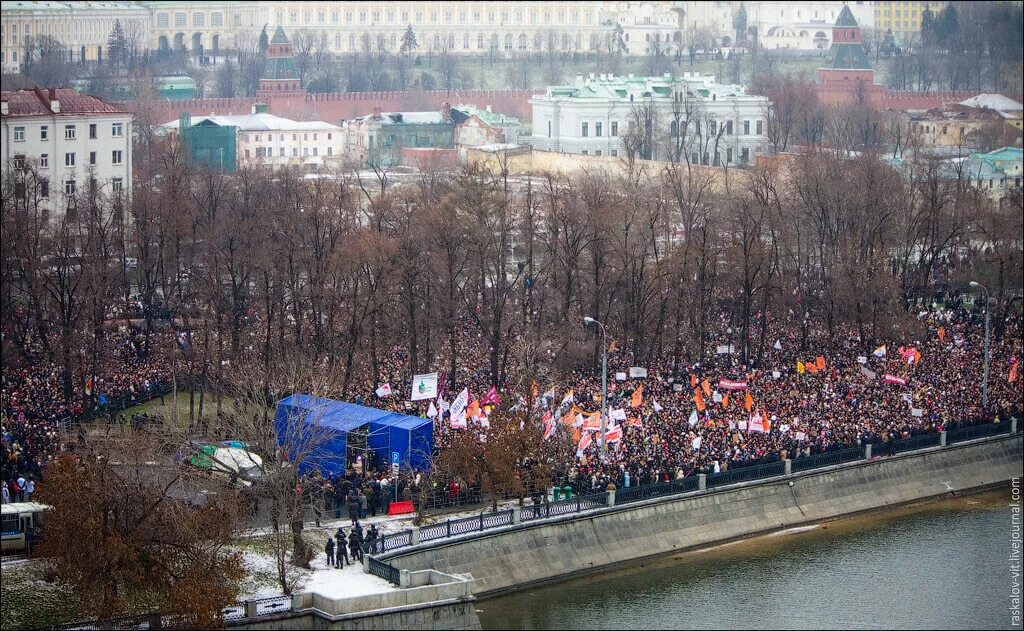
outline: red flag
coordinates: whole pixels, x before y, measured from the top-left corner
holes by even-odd
[[[696,388],[698,384],[698,380],[697,376],[693,373],[691,373],[690,377],[691,387]]]
[[[609,443],[616,442],[620,441],[622,437],[622,426],[616,426],[615,428],[610,430],[605,433],[605,444]]]
[[[711,396],[711,385],[708,379],[704,379],[701,385],[704,392],[704,396]]]
[[[484,396],[481,400],[481,405],[498,405],[500,402],[500,397],[495,387],[492,387]]]
[[[1008,381],[1010,383],[1015,383],[1018,377],[1018,370],[1020,363],[1019,361],[1013,364],[1010,370]]]
[[[884,377],[885,382],[890,384],[899,385],[906,385],[907,381],[894,375],[886,374]]]
[[[938,337],[940,341],[940,342],[944,341],[946,333],[944,327],[940,327],[938,331]]]
[[[751,411],[754,403],[753,399],[749,391],[746,394],[744,407],[748,412]]]
[[[826,365],[824,357],[819,355],[816,359],[815,365],[818,370],[826,370]]]

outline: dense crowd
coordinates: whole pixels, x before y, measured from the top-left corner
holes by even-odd
[[[599,434],[581,422],[600,408],[600,371],[578,370],[553,383],[537,384],[533,421],[551,429],[535,457],[547,460],[558,484],[570,483],[580,490],[603,489],[609,482],[629,486],[826,452],[1021,415],[1024,376],[1011,382],[1008,375],[1021,357],[1019,318],[1011,318],[1001,339],[993,337],[989,407],[982,407],[983,320],[980,312],[951,301],[943,308],[920,312],[918,333],[887,341],[884,352],[867,350],[851,327],[831,336],[811,326],[808,347],[800,351],[800,330],[789,323],[769,321],[764,359],[759,366],[741,364],[736,353],[717,353],[705,363],[673,368],[672,357],[656,356],[643,379],[627,377],[633,359],[613,342],[609,355],[609,408],[619,420],[609,422],[609,431],[618,425],[621,437],[608,445],[608,457],[601,463]],[[168,381],[168,371],[155,353],[145,353],[137,329],[112,326],[104,342],[104,362],[95,375],[76,374],[74,395],[64,400],[58,365],[43,360],[42,348],[26,334],[25,364],[3,371],[3,479],[11,480],[21,475],[38,475],[60,445],[60,423],[89,413],[116,399],[141,400]],[[456,374],[442,374],[438,400],[409,402],[410,375],[406,348],[395,344],[379,353],[380,379],[363,374],[350,398],[359,403],[424,416],[435,409],[435,450],[444,451],[458,431],[485,431],[481,418],[469,420],[469,429],[452,428],[448,404],[465,387],[478,402],[491,387],[486,342],[467,318],[458,341]],[[478,500],[481,480],[443,479],[413,471],[392,480],[372,461],[338,475],[308,477],[303,482],[311,507],[334,517],[355,514],[386,513],[393,498],[418,500],[426,484],[432,507]],[[506,383],[498,386],[504,407],[524,406],[527,402]],[[714,325],[716,346],[732,344],[724,315]],[[393,387],[392,395],[378,398],[374,390],[383,382]],[[744,390],[724,390],[722,379],[746,383]],[[521,370],[511,357],[508,375]],[[886,374],[906,381],[902,384],[887,381]]]
[[[61,367],[48,359],[39,340],[28,331],[19,331],[23,340],[21,361],[18,365],[5,362],[0,395],[0,409],[2,416],[3,479],[9,481],[20,475],[41,475],[46,464],[61,447],[61,429],[89,414],[101,413],[116,406],[120,408],[146,399],[166,386],[169,381],[169,371],[165,363],[154,355],[144,352],[143,335],[132,326],[111,326],[105,333],[95,374],[86,374],[84,367],[77,369],[72,376],[73,388],[70,398],[64,397]]]
[[[581,490],[604,489],[610,481],[621,487],[660,481],[894,440],[979,423],[1020,418],[1024,407],[1024,375],[1010,383],[1011,369],[1021,358],[1020,318],[1011,318],[1001,340],[992,339],[989,408],[982,406],[983,316],[979,309],[969,310],[957,300],[918,315],[921,333],[887,341],[884,356],[880,347],[865,349],[852,326],[829,338],[824,328],[809,331],[810,346],[800,352],[800,328],[769,321],[765,356],[761,366],[741,365],[735,352],[718,354],[710,361],[673,370],[670,357],[659,357],[647,369],[647,378],[628,378],[631,358],[614,344],[609,355],[609,408],[626,421],[609,421],[608,429],[621,425],[621,438],[609,444],[606,462],[600,462],[599,432],[582,428],[583,419],[600,409],[601,381],[599,372],[578,370],[556,384],[538,384],[539,397],[535,423],[542,415],[557,427],[543,450],[559,483],[569,483]],[[486,346],[469,329],[460,339],[460,367],[454,376],[443,375],[434,436],[437,450],[445,449],[454,433],[468,430],[452,428],[447,405],[464,387],[470,390],[470,399],[479,401],[490,388]],[[410,402],[406,351],[394,345],[385,356],[380,383],[389,382],[395,393],[384,398],[376,397],[372,380],[368,378],[357,401],[406,413],[426,415],[431,401]],[[450,485],[469,487],[478,480],[431,480],[433,490],[446,497]],[[715,324],[720,346],[727,346],[729,324],[724,316]],[[720,387],[721,380],[746,382],[745,390],[729,390]],[[526,404],[522,397],[509,394],[505,383],[506,404]],[[469,431],[486,432],[481,420],[469,420]],[[642,387],[638,406],[632,406],[633,395]],[[886,374],[905,381],[903,385],[885,380]],[[698,411],[697,392],[704,408]],[[572,401],[564,401],[571,389]]]

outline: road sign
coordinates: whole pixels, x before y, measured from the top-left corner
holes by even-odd
[[[397,476],[399,472],[400,466],[400,453],[394,450],[391,455],[391,470],[393,476]]]

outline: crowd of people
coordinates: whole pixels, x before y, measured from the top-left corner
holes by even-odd
[[[497,386],[503,407],[531,407],[535,422],[550,430],[534,456],[550,465],[556,483],[574,485],[578,491],[604,489],[609,482],[626,487],[893,440],[982,422],[1003,421],[1022,412],[1024,378],[1010,380],[1021,357],[1020,318],[1010,317],[1001,336],[992,339],[989,405],[982,405],[983,321],[981,311],[954,300],[920,313],[915,331],[875,349],[866,348],[853,327],[839,327],[830,334],[821,326],[802,333],[797,325],[769,320],[762,362],[741,363],[724,314],[712,325],[715,344],[726,349],[706,361],[679,368],[669,356],[654,356],[642,378],[628,376],[636,361],[614,341],[609,351],[609,439],[607,459],[600,459],[600,433],[584,422],[600,408],[601,373],[581,368],[550,383],[538,383],[532,406],[506,382]],[[113,327],[104,343],[105,361],[95,375],[75,374],[75,384],[88,383],[65,400],[58,365],[42,359],[43,351],[26,333],[25,363],[3,371],[3,478],[9,482],[24,474],[40,478],[47,462],[60,447],[61,422],[90,413],[106,400],[146,397],[169,379],[166,366],[154,353],[140,353],[139,331]],[[457,349],[458,367],[454,374],[442,374],[438,400],[411,402],[408,349],[395,344],[379,353],[380,375],[359,380],[351,399],[358,403],[424,416],[435,410],[435,451],[444,451],[458,432],[477,431],[486,435],[484,416],[469,420],[468,429],[453,428],[448,405],[465,387],[478,402],[492,386],[486,340],[467,318]],[[347,515],[353,521],[387,511],[394,498],[420,501],[425,485],[433,507],[480,500],[480,479],[444,479],[413,471],[392,479],[367,462],[340,475],[312,475],[301,482],[317,517]],[[374,392],[380,383],[391,383],[394,393],[381,398]],[[521,370],[511,358],[507,375]],[[727,385],[722,381],[743,382],[742,388]],[[436,361],[441,363],[447,349],[440,349]],[[801,351],[801,334],[810,341]]]
[[[143,335],[137,328],[123,325],[107,328],[100,346],[99,361],[93,371],[91,363],[81,362],[72,375],[73,386],[70,398],[64,395],[62,368],[55,362],[48,359],[40,340],[29,331],[18,331],[22,341],[20,363],[5,361],[0,392],[0,411],[2,415],[2,478],[9,483],[20,475],[31,475],[39,480],[44,474],[45,466],[64,445],[61,430],[69,428],[70,424],[87,416],[113,409],[120,409],[145,400],[165,389],[170,380],[169,368],[158,356],[143,351]]]
[[[980,423],[1020,418],[1024,407],[1024,374],[1017,380],[1013,367],[1022,359],[1020,319],[1011,317],[1001,338],[992,340],[989,407],[982,404],[983,312],[956,299],[919,313],[917,332],[866,350],[853,326],[839,329],[839,335],[812,326],[807,336],[812,342],[801,352],[799,327],[769,321],[767,346],[761,366],[741,364],[735,350],[714,355],[713,360],[673,370],[671,357],[656,357],[642,378],[629,378],[630,357],[613,343],[609,355],[608,407],[620,420],[608,420],[608,431],[620,426],[621,438],[612,431],[606,459],[601,462],[599,431],[583,429],[582,422],[600,409],[601,374],[580,369],[554,384],[538,384],[537,391],[555,395],[538,397],[534,421],[554,423],[555,430],[542,450],[559,484],[569,483],[579,491],[604,490],[609,482],[621,487],[662,481],[895,440]],[[486,345],[471,333],[460,338],[460,367],[454,375],[443,375],[439,401],[409,402],[408,358],[403,346],[392,346],[383,363],[381,383],[390,381],[394,394],[377,398],[368,379],[359,398],[371,405],[424,416],[433,402],[439,414],[435,422],[435,448],[443,451],[457,432],[476,431],[486,434],[484,414],[465,429],[453,428],[447,406],[464,387],[470,390],[470,400],[481,400],[491,386]],[[432,488],[445,496],[449,487],[471,487],[479,480],[432,480]],[[728,320],[723,315],[715,325],[720,345],[729,349]],[[506,404],[527,402],[499,385]],[[742,389],[723,389],[722,380],[745,383]]]

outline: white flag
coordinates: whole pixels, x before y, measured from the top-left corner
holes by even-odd
[[[875,349],[872,354],[877,357],[885,357],[887,353],[886,345],[882,345]]]
[[[655,400],[657,399],[652,399],[653,404],[653,408],[656,413],[660,413],[663,409],[663,407]]]
[[[432,419],[438,416],[438,411],[435,406],[433,401],[431,401],[427,413],[427,417]]]
[[[774,349],[778,350],[782,350],[782,345],[780,340],[776,340],[775,344],[774,345]]]
[[[616,381],[625,381],[627,378],[627,373],[625,372],[617,372],[616,371],[615,376]]]
[[[416,401],[436,398],[438,393],[438,374],[436,372],[428,374],[414,375],[412,385],[411,400]]]
[[[866,356],[858,356],[857,358],[857,362],[861,364],[867,364],[868,360]]]
[[[698,422],[698,414],[695,408],[691,413],[688,420],[688,424],[692,427],[696,426]]]
[[[923,417],[924,410],[919,408],[912,408],[912,416],[915,417]]]
[[[466,409],[468,405],[468,401],[469,397],[468,388],[465,388],[453,401],[450,408],[451,427],[466,428]]]
[[[450,405],[442,398],[437,398],[437,402],[440,412],[445,412],[450,409]]]
[[[723,395],[719,392],[715,391],[712,396],[714,402],[717,403],[721,403],[723,399]]]
[[[391,394],[391,388],[389,383],[385,383],[376,389],[375,392],[378,398],[385,398]]]
[[[613,420],[626,421],[626,413],[624,409],[612,409],[609,413],[609,419]]]
[[[772,373],[773,379],[779,379],[781,376],[781,372],[777,370],[773,370]]]
[[[702,436],[698,436],[693,439],[692,443],[692,447],[693,451],[698,451],[700,448],[702,444]]]

